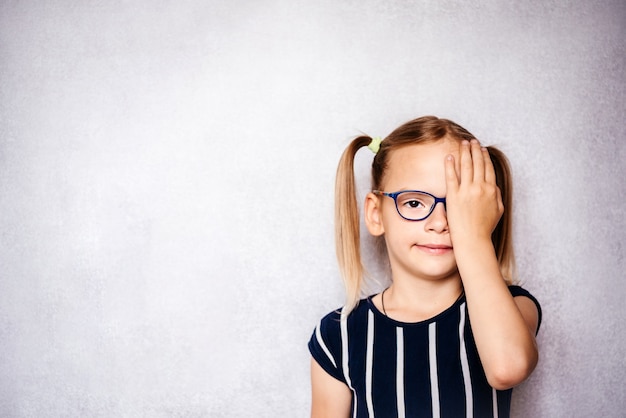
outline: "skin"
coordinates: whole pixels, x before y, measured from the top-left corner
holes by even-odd
[[[464,290],[476,344],[489,384],[499,390],[511,388],[525,380],[535,368],[539,357],[534,336],[538,326],[538,312],[533,302],[525,297],[512,297],[502,276],[491,240],[491,235],[504,210],[493,167],[487,151],[476,140],[470,143],[445,138],[436,142],[408,146],[390,155],[389,167],[381,186],[382,190],[389,192],[411,189],[422,190],[447,199],[447,211],[440,203],[426,220],[415,222],[403,220],[398,214],[392,199],[368,193],[365,200],[365,223],[370,233],[376,236],[385,235],[392,272],[392,284],[384,294],[387,316],[402,322],[416,322],[429,319],[451,306]],[[351,393],[347,386],[326,373],[313,359],[311,365],[312,391],[312,417],[349,417]],[[377,307],[382,310],[380,293],[372,299]]]

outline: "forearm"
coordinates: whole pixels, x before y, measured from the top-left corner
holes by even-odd
[[[529,319],[523,316],[510,293],[501,274],[493,246],[489,239],[479,239],[457,236],[454,247],[456,260],[463,283],[466,296],[469,315],[476,344],[486,376],[493,387],[500,389],[512,387],[525,380],[535,367],[538,357],[534,334],[529,328]]]

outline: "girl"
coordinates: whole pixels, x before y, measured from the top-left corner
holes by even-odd
[[[494,147],[484,148],[466,129],[451,121],[430,116],[416,119],[399,127],[381,142],[366,136],[355,138],[341,157],[336,180],[336,240],[338,260],[347,292],[347,302],[344,307],[325,316],[316,328],[309,343],[311,355],[312,417],[509,417],[512,387],[525,380],[535,368],[538,358],[535,336],[542,318],[538,301],[523,288],[513,285],[514,265],[511,231],[512,207],[510,170],[505,156]],[[365,225],[371,235],[383,237],[391,269],[392,284],[381,293],[359,301],[364,272],[360,254],[359,212],[355,194],[353,163],[356,152],[366,145],[376,153],[372,166],[372,189],[364,200]]]

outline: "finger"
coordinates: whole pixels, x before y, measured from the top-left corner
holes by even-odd
[[[495,169],[488,150],[487,148],[483,147],[482,151],[483,153],[483,158],[485,162],[485,180],[487,183],[496,184],[496,180]]]
[[[473,139],[470,144],[473,167],[473,180],[479,182],[484,181],[485,177],[485,165],[483,155],[480,144],[477,140]]]
[[[473,178],[473,166],[472,159],[469,141],[463,140],[460,147],[460,173],[461,173],[459,181],[462,184],[466,182],[471,182]]]
[[[456,192],[459,186],[459,181],[456,170],[455,165],[455,160],[453,155],[447,155],[444,162],[445,166],[445,173],[447,193],[448,194]]]
[[[459,154],[458,158],[453,158],[457,181],[460,182],[461,176],[461,164],[460,151],[460,147],[459,149]]]

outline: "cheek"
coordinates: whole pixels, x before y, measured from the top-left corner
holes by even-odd
[[[386,239],[390,240],[393,242],[399,242],[409,240],[417,236],[423,228],[422,223],[420,222],[414,222],[405,220],[399,215],[393,206],[383,217],[384,232]]]

